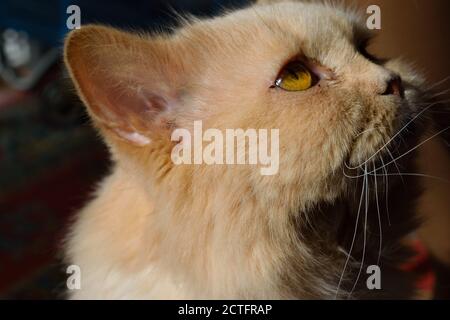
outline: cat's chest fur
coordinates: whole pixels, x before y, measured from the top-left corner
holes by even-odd
[[[173,220],[168,216],[177,214],[168,212],[155,212],[155,205],[141,187],[123,171],[116,168],[113,174],[104,180],[97,192],[96,198],[81,211],[68,238],[67,249],[68,260],[78,265],[81,270],[81,289],[68,292],[71,298],[80,299],[98,298],[111,299],[182,299],[215,298],[279,298],[284,296],[274,285],[278,280],[278,275],[273,272],[272,258],[276,259],[277,253],[271,251],[273,248],[259,238],[252,239],[254,247],[245,240],[240,240],[235,232],[225,235],[224,228],[207,226],[214,223],[207,219],[201,221],[191,216],[192,223],[187,225],[180,220]],[[172,232],[162,227],[165,223],[172,224]]]
[[[113,174],[104,180],[97,193],[97,197],[80,213],[68,241],[68,255],[70,260],[75,262],[81,267],[81,289],[70,291],[71,298],[99,298],[112,299],[129,298],[134,299],[177,298],[183,297],[182,290],[174,284],[168,276],[156,268],[157,262],[147,261],[145,257],[156,243],[149,243],[145,241],[144,230],[153,210],[153,205],[139,188],[120,170],[116,170]]]

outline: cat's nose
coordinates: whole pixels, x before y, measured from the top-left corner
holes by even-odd
[[[381,94],[384,95],[395,95],[403,98],[404,96],[404,88],[400,76],[396,75],[394,76],[393,76],[387,81],[385,91]]]

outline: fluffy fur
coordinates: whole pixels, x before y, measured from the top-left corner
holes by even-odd
[[[413,187],[397,191],[395,178],[387,187],[383,178],[369,177],[367,217],[357,215],[363,179],[351,179],[345,175],[361,175],[361,168],[348,170],[345,165],[356,166],[369,158],[368,168],[373,170],[388,153],[384,150],[371,159],[372,155],[420,110],[420,79],[401,62],[374,63],[358,49],[371,37],[355,14],[328,5],[298,2],[279,2],[256,5],[212,19],[188,21],[171,35],[136,35],[101,26],[85,26],[69,35],[65,47],[65,62],[95,124],[110,147],[115,163],[112,173],[100,185],[93,200],[81,211],[67,241],[67,260],[82,267],[82,289],[70,292],[71,298],[123,298],[142,299],[227,298],[276,299],[349,297],[369,297],[371,293],[364,289],[365,277],[357,277],[363,250],[363,227],[367,228],[365,265],[377,263],[379,238],[378,213],[383,227],[382,271],[396,273],[397,241],[409,230],[412,214],[408,206],[391,202],[386,206],[385,189],[395,198],[415,196]],[[169,135],[174,128],[192,128],[193,120],[203,120],[204,128],[278,128],[280,132],[280,172],[273,176],[261,176],[257,166],[173,165],[170,155],[173,145]],[[333,76],[304,92],[288,92],[271,87],[284,64],[297,55],[330,72]],[[401,75],[405,88],[405,98],[384,94],[388,80],[395,74]],[[342,281],[341,277],[356,224],[360,224],[352,255]],[[384,286],[382,292],[390,297],[399,295]],[[415,135],[410,136],[402,147],[410,147]],[[387,209],[391,216],[391,229],[387,225]],[[375,195],[379,196],[379,209],[375,202]]]

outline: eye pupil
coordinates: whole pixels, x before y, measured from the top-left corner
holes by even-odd
[[[313,77],[310,71],[304,66],[302,62],[298,61],[294,61],[287,64],[281,71],[279,76],[275,82],[276,86],[287,91],[303,91],[309,89],[312,85]]]
[[[287,70],[289,74],[293,76],[294,78],[298,80],[299,78],[298,73],[297,75],[298,70],[296,71],[290,69],[288,70]]]

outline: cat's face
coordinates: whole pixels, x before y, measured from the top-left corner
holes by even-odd
[[[336,198],[344,189],[343,166],[357,167],[382,147],[417,109],[417,89],[421,84],[407,68],[396,62],[379,63],[370,58],[363,47],[369,38],[369,33],[364,24],[352,15],[332,7],[298,2],[289,2],[270,5],[258,5],[211,20],[195,21],[168,36],[135,36],[104,27],[87,26],[71,34],[66,42],[66,62],[78,88],[93,117],[120,159],[123,153],[138,155],[140,165],[151,166],[160,160],[174,172],[180,169],[170,165],[170,133],[176,128],[192,128],[193,120],[203,120],[203,128],[231,129],[236,128],[279,129],[280,145],[280,162],[278,175],[261,178],[258,166],[240,168],[223,166],[222,175],[235,175],[235,180],[261,192],[266,200],[286,202],[279,199],[280,192],[293,197],[302,197],[301,204]],[[296,72],[299,65],[313,79],[305,86],[294,84],[294,90],[286,90],[277,85],[281,75]],[[201,173],[208,175],[208,168]]]

